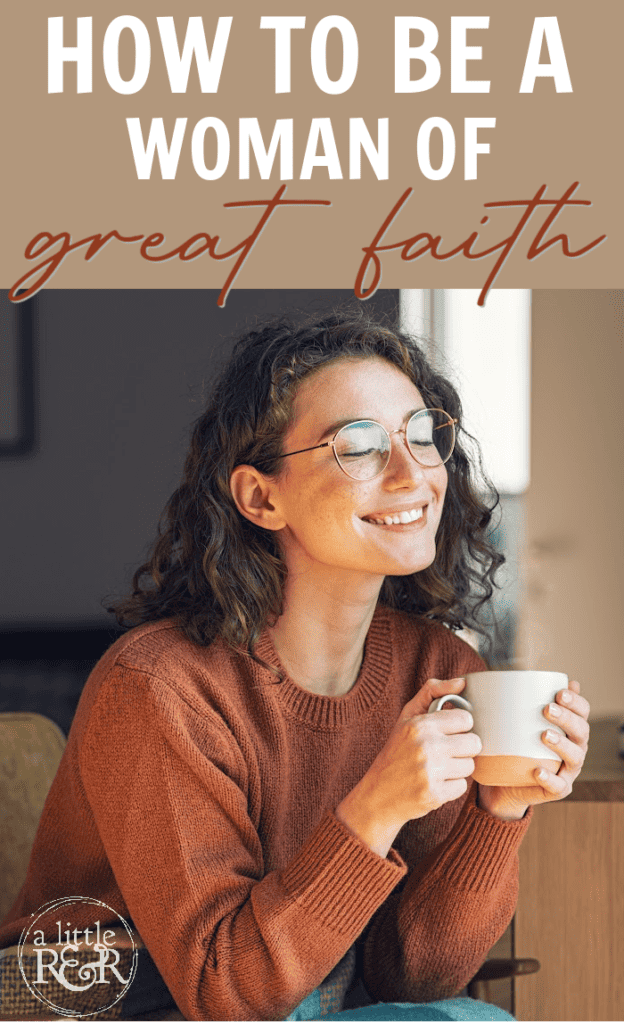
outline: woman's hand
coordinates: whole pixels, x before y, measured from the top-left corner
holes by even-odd
[[[465,686],[465,678],[459,678],[449,681],[429,680],[403,709],[385,745],[361,780],[336,808],[336,815],[348,828],[374,851],[385,857],[401,827],[408,821],[425,815],[445,803],[460,797],[467,792],[467,779],[474,771],[474,758],[481,750],[481,740],[471,731],[473,723],[472,715],[466,710],[455,708],[428,714],[428,707],[435,698],[450,693],[459,693]]]
[[[587,721],[590,710],[589,704],[580,694],[579,682],[571,681],[568,688],[556,693],[556,702],[547,706],[544,711],[545,717],[564,731],[565,737],[553,730],[551,739],[548,730],[542,734],[542,741],[563,759],[557,774],[542,768],[536,771],[537,787],[498,787],[479,785],[478,803],[481,808],[498,817],[511,820],[523,817],[528,806],[562,799],[571,793],[573,783],[580,772],[586,756],[589,736],[589,725]]]

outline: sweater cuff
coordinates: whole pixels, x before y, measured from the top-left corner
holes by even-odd
[[[510,860],[515,857],[532,818],[533,808],[530,806],[522,820],[504,821],[475,806],[477,789],[474,785],[451,834],[436,858],[434,870],[429,875],[429,879],[423,879],[418,887],[421,895],[428,886],[427,881],[435,885],[433,875],[437,879],[443,874],[447,885],[468,891],[489,892],[496,888],[503,876],[508,872]]]
[[[289,893],[305,910],[342,933],[358,935],[407,871],[405,863],[398,853],[391,848],[386,859],[371,850],[348,830],[331,812],[327,812],[300,852],[281,873],[283,885]]]

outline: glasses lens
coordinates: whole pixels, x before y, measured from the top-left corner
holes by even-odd
[[[390,449],[390,440],[385,430],[377,423],[366,421],[359,421],[343,427],[336,435],[334,449],[336,457],[342,469],[351,477],[358,480],[372,479],[381,472],[387,463]]]
[[[447,461],[452,452],[454,444],[454,426],[447,414],[440,410],[424,410],[415,414],[410,420],[407,426],[407,440],[412,454],[418,463],[424,466],[436,466]]]

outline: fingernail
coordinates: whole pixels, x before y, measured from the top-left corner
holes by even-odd
[[[572,694],[569,690],[564,690],[561,695],[561,700],[567,704],[571,703],[572,699]]]
[[[537,771],[537,775],[539,779],[545,780],[547,777],[547,773],[545,769],[541,768]]]
[[[557,704],[553,703],[549,705],[549,712],[550,716],[555,717],[560,717],[561,713],[560,707]]]
[[[551,743],[555,744],[559,742],[560,735],[552,730],[547,730],[546,735],[546,739]]]

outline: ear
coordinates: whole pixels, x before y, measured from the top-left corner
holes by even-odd
[[[239,465],[233,471],[230,478],[230,487],[233,498],[240,513],[257,526],[271,530],[280,530],[286,525],[274,500],[274,488],[272,478],[267,477],[255,468],[248,465]]]

